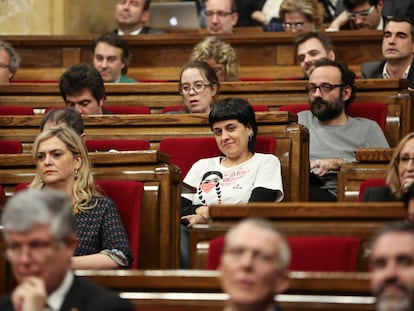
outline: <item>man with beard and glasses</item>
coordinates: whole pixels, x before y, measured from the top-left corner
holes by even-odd
[[[309,97],[310,111],[303,111],[298,114],[298,122],[304,125],[309,129],[310,139],[310,201],[337,201],[337,173],[344,163],[355,161],[355,152],[357,148],[389,148],[388,143],[379,125],[374,121],[364,118],[353,118],[348,116],[346,112],[354,97],[354,86],[355,74],[345,65],[325,58],[315,62],[314,68],[309,77],[309,83],[307,88]]]
[[[414,310],[414,224],[405,222],[397,222],[389,225],[383,228],[373,239],[370,263],[372,269],[371,282],[371,288],[373,295],[377,298],[376,311],[407,311]]]

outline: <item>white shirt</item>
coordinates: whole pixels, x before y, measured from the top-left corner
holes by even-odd
[[[59,287],[53,292],[48,296],[47,301],[48,306],[50,306],[51,310],[60,310],[60,309],[67,294],[72,285],[74,280],[74,276],[72,272],[68,270],[63,281]]]

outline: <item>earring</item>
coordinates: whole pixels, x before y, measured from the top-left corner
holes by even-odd
[[[78,169],[75,169],[75,174],[74,178],[75,180],[78,179]]]

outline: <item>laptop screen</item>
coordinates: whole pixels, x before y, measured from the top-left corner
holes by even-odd
[[[163,29],[199,29],[200,25],[197,13],[196,2],[165,2],[163,3],[151,3],[150,8],[150,19],[149,23],[152,28]]]

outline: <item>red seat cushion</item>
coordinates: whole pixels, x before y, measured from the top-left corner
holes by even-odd
[[[23,149],[23,147],[20,141],[0,141],[0,154],[17,154],[22,153]]]
[[[138,181],[118,180],[101,180],[96,182],[97,187],[103,194],[107,196],[115,203],[129,239],[130,246],[134,259],[132,266],[133,270],[138,268],[140,221],[140,215],[143,190],[143,183]]]
[[[137,106],[115,106],[105,105],[104,108],[105,110],[109,111],[114,114],[150,114],[150,109],[149,107]]]
[[[20,106],[0,106],[0,115],[33,115],[34,113],[33,109],[32,107]]]
[[[361,202],[361,199],[363,194],[367,188],[372,187],[385,186],[387,185],[386,180],[385,178],[379,178],[377,179],[369,179],[365,180],[360,183],[359,190],[358,201]]]
[[[291,259],[290,270],[295,271],[306,271],[347,272],[356,271],[360,244],[360,240],[355,237],[333,236],[293,236],[287,238],[291,251]],[[208,252],[207,259],[206,268],[211,270],[218,269],[220,262],[220,258],[224,248],[225,237],[218,237],[211,240]]]

